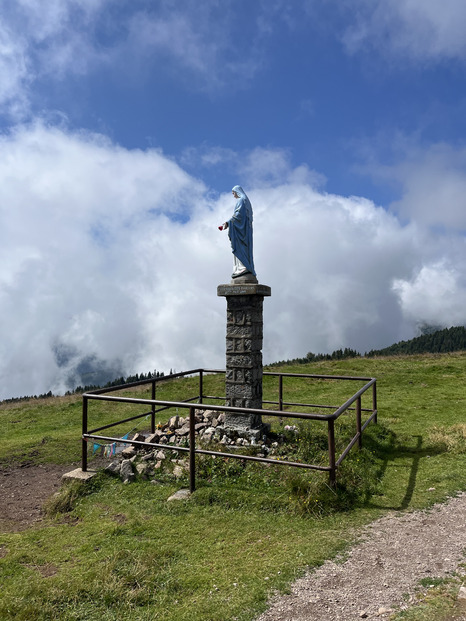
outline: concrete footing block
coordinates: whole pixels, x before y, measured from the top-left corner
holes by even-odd
[[[97,471],[89,470],[84,472],[80,467],[76,469],[62,475],[62,484],[65,483],[76,480],[81,481],[87,481],[93,478],[97,473]]]

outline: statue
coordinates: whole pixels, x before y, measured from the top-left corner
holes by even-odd
[[[245,192],[240,186],[237,185],[232,188],[232,194],[237,200],[233,215],[230,220],[219,226],[219,230],[228,230],[228,233],[234,257],[234,266],[232,276],[233,279],[250,274],[255,278],[256,274],[254,269],[253,256],[253,238],[252,225],[253,217],[251,204]]]

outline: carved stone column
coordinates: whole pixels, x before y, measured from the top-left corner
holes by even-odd
[[[236,283],[219,285],[216,294],[227,298],[226,357],[226,406],[262,409],[262,377],[263,373],[262,358],[263,328],[263,297],[272,295],[270,287],[260,284]],[[244,412],[244,414],[226,414],[225,427],[243,430],[256,430],[262,427],[261,415],[255,415]]]

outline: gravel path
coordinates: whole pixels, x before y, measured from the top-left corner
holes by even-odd
[[[345,557],[345,562],[327,561],[319,568],[295,582],[290,595],[273,597],[269,610],[260,616],[256,621],[350,621],[354,619],[388,619],[394,608],[406,608],[413,604],[415,588],[422,578],[435,578],[444,577],[458,569],[458,565],[465,561],[466,541],[466,492],[443,504],[435,505],[431,510],[387,516],[369,525],[360,539]],[[466,621],[465,608],[450,619]]]

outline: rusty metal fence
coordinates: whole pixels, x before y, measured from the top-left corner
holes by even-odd
[[[316,470],[328,472],[330,484],[335,485],[337,469],[353,447],[357,444],[361,449],[363,431],[371,421],[377,423],[377,401],[376,378],[271,372],[264,372],[264,377],[278,377],[278,397],[276,401],[264,400],[263,404],[278,406],[277,410],[265,409],[250,409],[208,404],[203,401],[225,401],[225,397],[204,394],[204,379],[206,374],[225,374],[225,370],[196,369],[188,371],[92,391],[83,394],[82,432],[82,471],[88,471],[88,444],[90,440],[110,442],[117,442],[139,446],[172,450],[189,453],[190,492],[195,491],[195,459],[197,454],[216,456]],[[319,421],[327,425],[328,447],[328,465],[309,464],[248,455],[210,450],[203,448],[196,448],[195,419],[195,410],[203,411],[212,409],[222,412],[258,414],[262,416]],[[189,410],[189,447],[129,440],[101,434],[103,430],[150,416],[151,434],[156,430],[155,417],[157,413],[172,408]],[[284,397],[284,381],[288,378],[364,382],[363,386],[340,406],[324,404],[311,404],[288,402]],[[92,429],[88,429],[89,411],[89,403],[94,400],[118,403],[140,404],[150,409],[142,413]],[[183,401],[166,401],[156,399],[156,383],[194,375],[199,375],[198,394]],[[335,422],[343,413],[354,410],[356,419],[356,432],[339,456],[336,455],[335,430]],[[151,385],[151,399],[114,396],[109,393],[145,385]],[[334,410],[328,414],[285,410],[289,407],[293,407]],[[362,395],[371,389],[371,408],[362,407]],[[363,413],[367,413],[367,417],[363,422]]]

